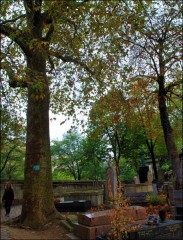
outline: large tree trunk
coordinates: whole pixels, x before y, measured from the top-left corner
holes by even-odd
[[[183,186],[183,175],[182,171],[181,164],[178,153],[175,143],[173,133],[173,131],[171,127],[168,115],[166,103],[166,98],[165,100],[166,93],[164,85],[164,78],[160,76],[159,77],[158,81],[159,85],[159,91],[158,98],[160,114],[161,122],[164,134],[165,141],[169,159],[172,165],[173,171],[176,177],[177,185],[178,188],[182,188]]]
[[[23,203],[21,217],[21,222],[27,226],[34,228],[40,228],[47,223],[56,211],[53,200],[52,180],[51,169],[50,139],[49,134],[49,86],[46,77],[46,58],[43,52],[33,53],[32,57],[27,58],[28,74],[27,78],[31,83],[28,88],[28,97],[27,120],[27,135],[26,144],[25,175],[23,194]]]

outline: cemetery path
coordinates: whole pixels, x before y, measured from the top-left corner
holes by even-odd
[[[1,238],[2,240],[9,239],[31,240],[38,239],[45,239],[49,240],[55,239],[66,240],[68,239],[66,235],[69,232],[62,226],[60,226],[60,220],[56,221],[58,222],[50,223],[47,228],[47,229],[40,231],[34,231],[30,229],[23,229],[7,224],[9,221],[16,217],[20,215],[21,211],[21,207],[20,205],[18,206],[13,206],[9,217],[5,217],[5,213],[4,209],[1,208]]]
[[[20,239],[25,240],[44,239],[51,240],[58,239],[63,240],[67,240],[68,238],[66,235],[68,232],[62,227],[56,224],[50,225],[48,228],[48,229],[41,231],[34,231],[27,229],[22,229],[1,224],[1,238],[2,240],[9,239],[19,240]]]

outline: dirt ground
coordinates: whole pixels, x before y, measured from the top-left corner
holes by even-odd
[[[25,239],[29,240],[36,239],[50,239],[50,240],[54,239],[58,239],[65,240],[70,239],[65,235],[68,233],[64,228],[54,224],[53,226],[53,224],[48,227],[48,229],[41,231],[34,231],[27,229],[22,229],[6,225],[2,224],[1,227],[1,229],[3,229],[8,232],[8,235],[10,239],[14,239],[18,240],[20,239],[25,240]],[[1,239],[3,239],[2,237]]]
[[[67,240],[68,238],[66,235],[68,232],[62,227],[55,223],[54,224],[50,224],[48,228],[45,230],[39,231],[35,231],[28,229],[22,229],[17,227],[6,225],[8,224],[3,224],[2,223],[1,228],[6,230],[7,231],[10,238],[10,239],[14,239],[18,240],[20,239],[24,240],[41,239],[51,239],[49,240],[56,239]]]
[[[18,240],[20,239],[24,240],[43,239],[51,240],[53,239],[68,240],[68,237],[65,235],[69,233],[64,227],[60,225],[60,220],[55,220],[54,223],[51,223],[46,226],[46,229],[39,231],[34,231],[30,229],[20,228],[14,224],[11,223],[13,219],[19,216],[21,212],[21,206],[19,205],[17,206],[13,206],[11,210],[10,216],[8,217],[5,216],[5,211],[2,207],[0,210],[1,210],[1,223],[0,227],[1,233],[1,238],[2,240],[7,239],[14,239]]]

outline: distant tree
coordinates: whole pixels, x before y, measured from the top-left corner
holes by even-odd
[[[3,105],[1,102],[1,121],[0,119],[1,127],[1,139],[0,143],[1,147],[1,154],[0,169],[0,173],[2,178],[9,179],[13,177],[19,164],[21,165],[22,162],[25,157],[25,121],[23,117],[15,113],[15,109],[8,109],[5,101]],[[22,171],[23,173],[23,169],[22,167]]]
[[[131,110],[128,106],[128,102],[125,98],[123,94],[120,90],[113,89],[108,92],[105,96],[101,97],[93,106],[90,112],[90,120],[95,128],[96,135],[102,135],[107,137],[110,150],[113,156],[111,156],[114,161],[115,168],[117,176],[118,181],[117,182],[117,188],[120,189],[120,169],[119,164],[121,156],[122,157],[126,134],[126,124],[130,115]]]
[[[83,144],[82,144],[84,140],[80,134],[75,131],[67,133],[63,136],[63,140],[61,141],[53,141],[53,145],[51,147],[51,152],[53,159],[54,165],[57,170],[69,172],[73,177],[76,180],[81,180],[82,178],[82,173],[84,168],[86,164],[84,152],[83,148]]]
[[[86,177],[84,178],[93,179],[91,180],[105,179],[107,162],[109,158],[109,154],[110,150],[109,149],[109,145],[106,137],[101,135],[96,135],[91,126],[89,126],[87,130],[87,134],[83,143],[84,148],[84,152],[86,160],[86,164],[83,175]]]
[[[102,175],[104,167],[103,163],[106,159],[106,151],[105,144],[97,138],[92,138],[92,136],[84,136],[80,135],[77,131],[72,131],[63,135],[63,140],[59,141],[56,140],[52,141],[51,150],[52,159],[52,163],[54,171],[64,171],[68,176],[72,176],[75,180],[87,179],[91,179],[96,180]]]

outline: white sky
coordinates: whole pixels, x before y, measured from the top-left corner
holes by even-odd
[[[72,120],[68,120],[63,124],[60,125],[60,123],[64,121],[66,118],[65,119],[64,115],[55,115],[51,113],[50,114],[50,119],[52,118],[56,118],[56,120],[50,120],[50,138],[51,142],[53,140],[62,140],[62,138],[63,134],[67,133],[67,132],[70,128],[72,124]]]
[[[50,121],[50,140],[62,140],[63,134],[67,133],[73,125],[72,117],[70,120],[66,120],[67,118],[62,114],[56,115],[50,112],[49,111],[49,116],[51,120]],[[78,112],[77,118],[85,123],[87,122],[87,116],[85,116]],[[79,125],[77,125],[77,129],[78,131],[82,131],[83,130],[81,126]],[[63,122],[64,121],[66,122],[62,124],[59,124]],[[55,120],[52,118],[56,118]]]

